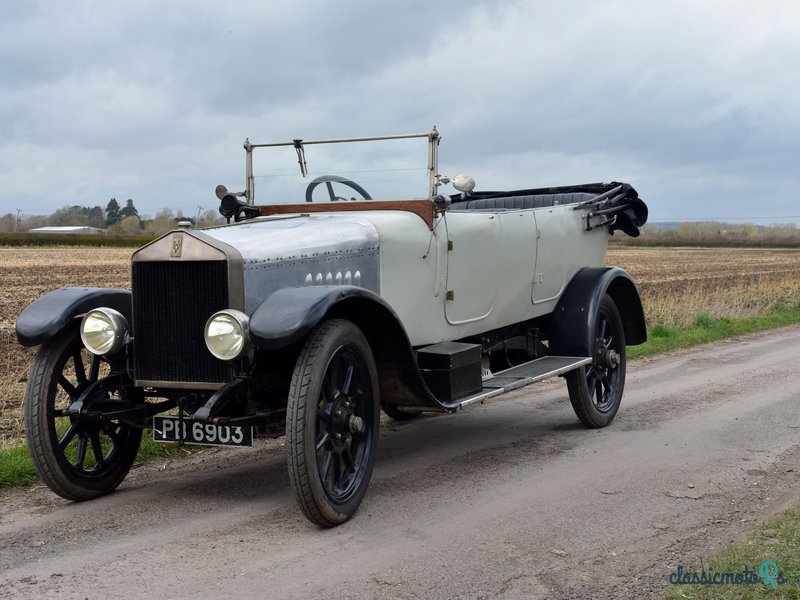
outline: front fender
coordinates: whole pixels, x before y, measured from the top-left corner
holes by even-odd
[[[250,338],[256,346],[269,350],[282,348],[302,339],[317,325],[334,306],[344,301],[355,298],[362,298],[378,303],[393,313],[380,296],[368,290],[353,286],[312,286],[284,288],[275,292],[266,298],[250,317]]]
[[[549,334],[551,354],[570,356],[592,356],[595,343],[594,332],[596,317],[603,297],[607,292],[616,304],[621,317],[627,345],[636,345],[646,342],[647,336],[643,309],[638,290],[632,277],[625,270],[615,267],[581,269],[572,279],[559,300],[552,317]]]
[[[298,288],[284,288],[270,295],[250,316],[250,339],[257,347],[267,350],[276,350],[301,341],[323,318],[343,318],[351,321],[359,327],[369,342],[380,376],[380,397],[383,404],[429,406],[449,411],[428,389],[416,364],[415,354],[399,317],[383,298],[369,290],[352,286],[313,286]]]
[[[18,317],[16,323],[16,333],[19,343],[27,348],[39,345],[57,334],[72,322],[74,318],[98,307],[107,307],[119,311],[130,323],[132,310],[131,305],[131,291],[114,288],[91,288],[67,287],[49,292],[26,307]]]

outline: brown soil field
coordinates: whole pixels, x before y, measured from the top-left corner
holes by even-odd
[[[800,251],[793,249],[634,247],[611,247],[606,258],[606,264],[619,266],[629,271],[638,284],[643,301],[648,325],[657,324],[684,326],[693,324],[700,313],[715,317],[738,318],[763,314],[776,304],[794,305],[800,302]]]
[[[48,291],[67,286],[104,287],[130,287],[130,248],[71,248],[0,248],[0,366],[0,447],[18,444],[22,435],[22,403],[26,376],[34,351],[25,349],[18,345],[14,331],[14,322],[24,307]]]
[[[794,304],[800,301],[800,250],[730,248],[716,249],[681,248],[613,247],[608,252],[606,263],[624,268],[634,276],[640,288],[649,324],[688,325],[702,312],[713,316],[740,317],[764,313],[775,303]],[[0,248],[0,434],[0,446],[17,445],[22,439],[21,408],[26,375],[34,352],[17,345],[13,323],[24,307],[47,291],[65,286],[130,287],[130,248]]]

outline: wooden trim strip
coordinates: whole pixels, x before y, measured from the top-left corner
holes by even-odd
[[[328,212],[385,210],[397,210],[411,212],[418,215],[427,225],[429,229],[433,229],[434,209],[431,200],[402,200],[378,201],[368,200],[337,202],[317,202],[297,204],[273,205],[263,205],[255,207],[260,210],[260,216],[266,216],[280,214]]]

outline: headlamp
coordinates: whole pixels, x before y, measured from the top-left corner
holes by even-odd
[[[128,323],[124,316],[116,310],[109,308],[97,308],[84,315],[80,327],[81,340],[86,348],[93,354],[102,356],[111,355],[117,352],[130,341]]]
[[[247,315],[237,310],[227,309],[216,313],[210,317],[206,324],[204,332],[204,340],[209,351],[218,359],[228,361],[238,358],[250,348],[249,333],[249,319]]]

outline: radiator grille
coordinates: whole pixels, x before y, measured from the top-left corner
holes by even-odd
[[[228,307],[228,290],[227,263],[223,261],[171,261],[167,262],[134,262],[132,271],[135,374],[137,380],[170,383],[225,383],[229,378],[229,366],[213,357],[206,348],[203,337],[204,326],[211,314]]]

